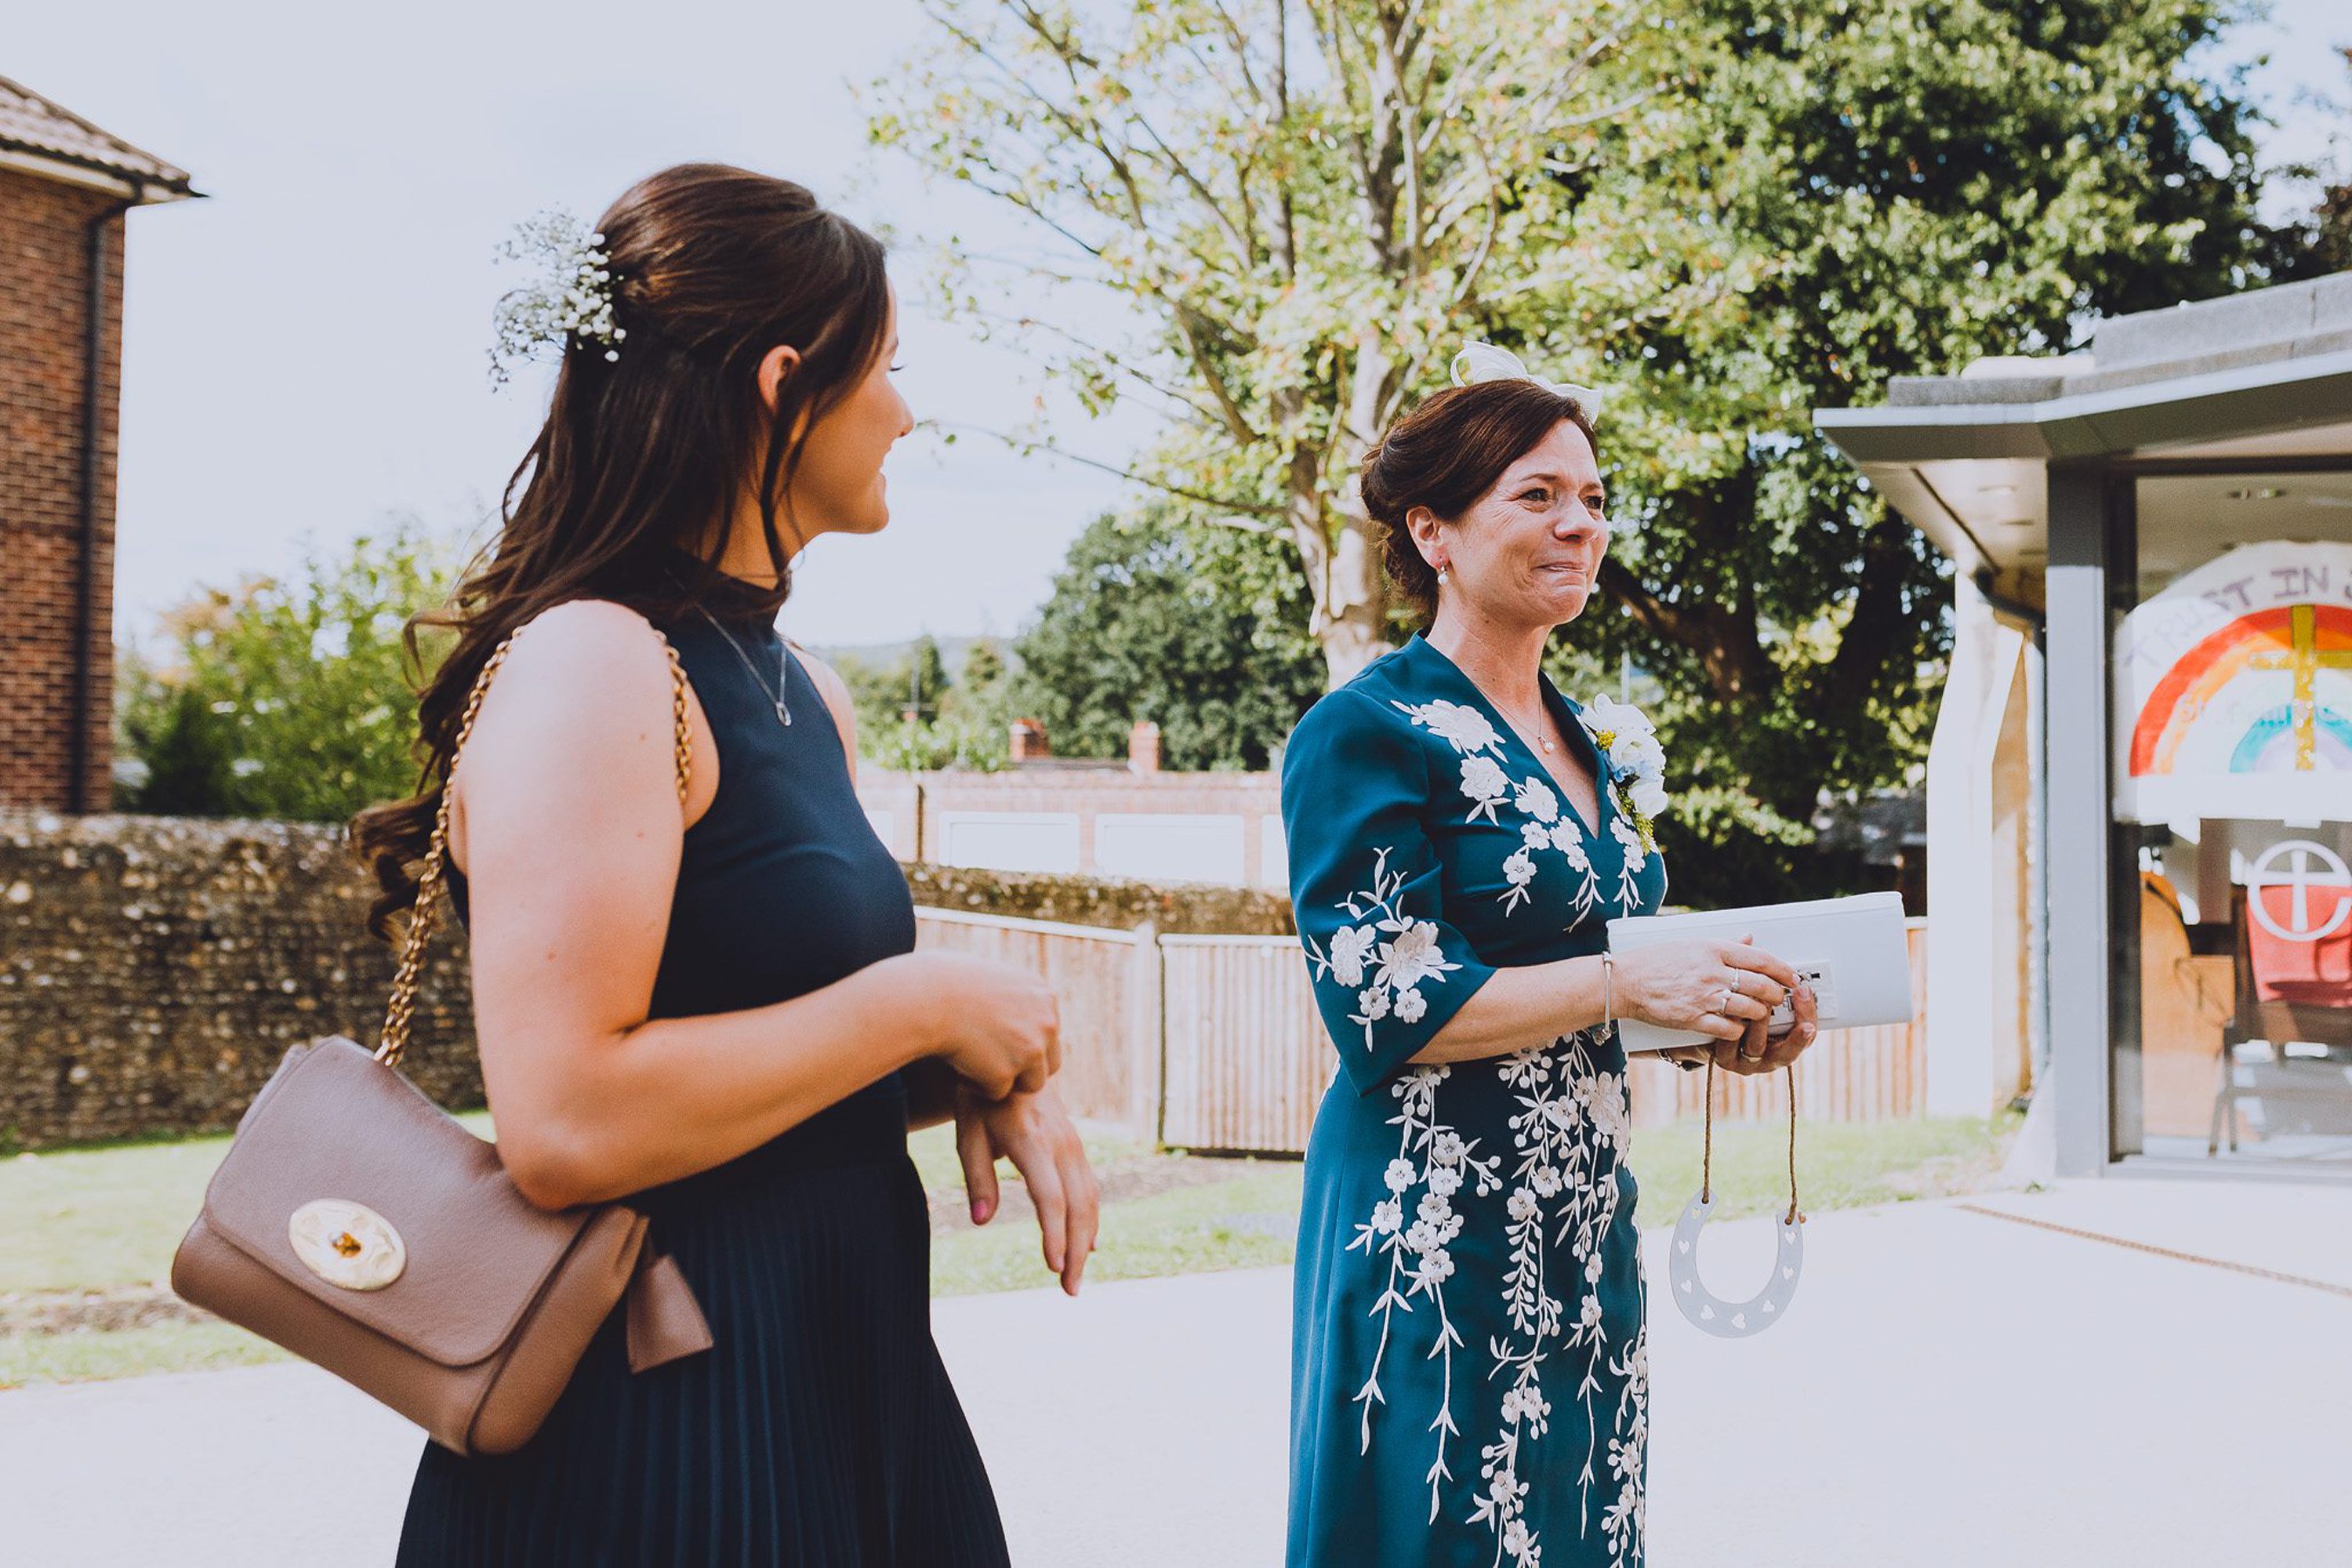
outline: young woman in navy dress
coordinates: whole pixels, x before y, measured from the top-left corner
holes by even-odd
[[[480,1058],[503,1163],[527,1197],[549,1208],[625,1198],[650,1215],[652,1243],[678,1260],[710,1327],[709,1352],[633,1374],[616,1310],[532,1442],[510,1456],[469,1459],[428,1444],[415,1478],[398,1560],[402,1564],[1002,1568],[1007,1548],[986,1472],[929,1332],[927,1197],[906,1150],[908,1126],[956,1117],[976,1220],[994,1208],[994,1157],[1012,1158],[1037,1202],[1047,1263],[1075,1292],[1096,1229],[1097,1193],[1074,1130],[1047,1081],[1059,1058],[1055,998],[1035,974],[948,952],[917,952],[908,887],[854,795],[855,728],[844,683],[774,630],[793,558],[820,532],[874,532],[888,520],[881,462],[912,419],[890,379],[896,314],[879,244],[791,183],[711,164],[653,174],[602,217],[599,260],[549,297],[566,317],[551,412],[510,490],[504,529],[437,622],[457,636],[421,700],[426,791],[354,825],[385,886],[377,920],[404,906],[442,788],[452,790],[452,894],[468,928]],[[468,689],[498,644],[520,626],[454,774],[448,753]],[[689,789],[677,793],[671,649],[686,675]]]
[[[1604,961],[1607,919],[1657,909],[1666,876],[1651,828],[1655,781],[1628,784],[1647,728],[1622,704],[1570,702],[1539,669],[1547,638],[1586,607],[1609,535],[1591,426],[1578,400],[1521,374],[1441,391],[1397,424],[1366,459],[1361,495],[1386,535],[1390,575],[1432,618],[1428,628],[1316,703],[1286,746],[1281,786],[1295,912],[1319,1007],[1344,1068],[1321,1106],[1309,1145],[1296,1268],[1289,1563],[1293,1568],[1622,1568],[1642,1562],[1648,1371],[1623,1058],[1612,1020],[1630,1016],[1713,1036],[1717,1063],[1736,1073],[1776,1071],[1813,1037],[1812,1001],[1800,993],[1795,1026],[1776,1037],[1764,1022],[1797,978],[1781,961],[1742,944],[1675,943]]]

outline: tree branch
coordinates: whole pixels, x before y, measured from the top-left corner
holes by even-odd
[[[1018,316],[983,307],[965,310],[966,315],[1023,332],[1037,332],[1057,338],[1079,353],[1095,357],[1124,377],[1191,412],[1206,426],[1223,426],[1226,421],[1218,410],[1202,405],[1179,388],[1169,385],[1138,367],[1120,352],[1091,341],[1055,322],[1033,316]]]
[[[967,423],[932,419],[920,422],[929,428],[959,433],[969,433],[989,437],[1022,453],[1041,452],[1129,480],[1174,496],[1232,513],[1277,518],[1285,514],[1282,507],[1244,502],[1212,495],[1162,480],[1121,466],[1058,447],[1050,441],[1032,440],[984,426]],[[1276,531],[1270,524],[1264,531]],[[1241,526],[1236,521],[1227,526]]]

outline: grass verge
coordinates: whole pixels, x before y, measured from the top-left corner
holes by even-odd
[[[0,1388],[230,1366],[284,1359],[268,1344],[218,1321],[144,1321],[130,1327],[24,1331],[36,1316],[50,1321],[79,1293],[162,1291],[176,1245],[228,1142],[219,1137],[18,1156],[0,1165]],[[1296,1162],[1201,1159],[1160,1153],[1123,1134],[1090,1130],[1087,1149],[1107,1192],[1099,1246],[1087,1274],[1095,1282],[1288,1263],[1292,1256],[1304,1170]],[[1803,1125],[1799,1133],[1799,1173],[1805,1208],[1813,1212],[1945,1195],[1982,1186],[1998,1166],[2017,1119]],[[950,1296],[1050,1286],[1036,1228],[1016,1182],[1006,1182],[1006,1208],[989,1226],[973,1228],[961,1212],[961,1176],[949,1129],[917,1133],[909,1147],[934,1201],[933,1294]],[[1786,1203],[1786,1127],[1741,1123],[1716,1130],[1714,1170],[1721,1216],[1770,1213]],[[1667,1225],[1699,1181],[1701,1134],[1696,1124],[1638,1131],[1632,1162],[1642,1190],[1638,1223]],[[467,1121],[487,1134],[487,1117]]]

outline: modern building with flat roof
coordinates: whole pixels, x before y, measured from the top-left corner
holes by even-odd
[[[2030,1089],[2029,1144],[2059,1173],[2105,1173],[2119,1161],[2352,1168],[2352,273],[2098,321],[2083,353],[1979,361],[1956,376],[1895,378],[1881,406],[1817,410],[1816,426],[1956,564],[1956,638],[1927,773],[1929,1107],[1978,1114]]]

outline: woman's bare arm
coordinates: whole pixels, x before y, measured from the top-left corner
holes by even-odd
[[[1584,956],[1530,965],[1497,969],[1411,1061],[1428,1065],[1501,1057],[1603,1022],[1602,960],[1596,956]]]
[[[1026,996],[1021,977],[949,954],[903,954],[868,966],[830,986],[768,1007],[649,1022],[646,1015],[667,926],[685,823],[676,792],[667,662],[642,620],[617,605],[583,600],[543,613],[518,642],[487,696],[455,781],[468,891],[476,1016],[486,1086],[497,1120],[502,1162],[528,1198],[548,1208],[610,1199],[709,1168],[745,1152],[896,1069],[946,1049],[980,1011],[1006,1058],[1023,1057],[1022,1034],[1051,1036],[1051,995]],[[717,754],[698,721],[690,812],[707,808]],[[1011,1014],[971,1007],[973,988]]]

